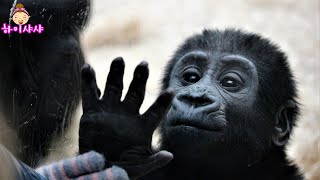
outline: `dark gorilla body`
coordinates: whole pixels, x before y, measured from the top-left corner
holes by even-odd
[[[296,100],[296,86],[290,69],[285,54],[267,40],[258,35],[230,29],[223,31],[214,31],[206,30],[202,33],[191,37],[183,43],[169,62],[164,76],[162,90],[164,91],[145,114],[139,115],[139,109],[144,96],[146,80],[148,76],[147,66],[142,64],[138,66],[128,92],[124,101],[120,102],[121,92],[123,87],[122,80],[124,65],[122,59],[117,59],[112,63],[104,95],[100,101],[95,80],[94,71],[87,66],[82,71],[82,87],[84,114],[81,120],[79,136],[79,147],[81,153],[92,149],[105,154],[108,159],[125,168],[130,175],[135,162],[143,163],[144,159],[152,155],[151,148],[151,132],[163,116],[160,128],[162,140],[160,150],[166,150],[172,153],[174,158],[168,165],[145,176],[141,179],[282,179],[298,180],[303,179],[296,166],[291,164],[286,158],[285,148],[292,129],[295,125],[299,109]],[[169,106],[172,93],[168,88],[175,90],[175,95],[170,108]],[[166,116],[163,110],[169,109]]]
[[[17,131],[18,137],[21,143],[16,144],[19,158],[28,165],[35,166],[48,154],[48,147],[54,136],[58,136],[63,133],[70,123],[71,116],[75,110],[80,98],[80,70],[85,61],[80,45],[79,34],[88,20],[90,4],[89,0],[76,1],[76,0],[53,1],[49,0],[20,0],[17,2],[23,4],[31,17],[28,23],[33,25],[42,24],[45,30],[42,34],[23,34],[13,33],[9,36],[0,32],[0,99],[1,111],[9,125]],[[10,10],[13,5],[13,0],[2,0],[0,3],[0,23],[9,23]],[[12,20],[11,25],[15,25]]]
[[[177,177],[187,179],[302,179],[296,167],[286,160],[285,147],[290,135],[292,128],[295,124],[299,108],[295,100],[296,96],[295,83],[287,62],[285,54],[267,40],[257,35],[234,30],[218,31],[205,30],[202,34],[191,37],[180,47],[168,64],[163,82],[163,90],[169,87],[175,90],[176,96],[166,118],[161,124],[161,131],[162,139],[161,148],[173,153],[175,159],[162,171],[165,171],[164,179],[173,179]]]

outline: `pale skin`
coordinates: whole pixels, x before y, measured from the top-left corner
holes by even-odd
[[[12,18],[15,24],[19,25],[23,25],[27,23],[29,21],[30,17],[29,15],[24,12],[16,12],[13,16]]]

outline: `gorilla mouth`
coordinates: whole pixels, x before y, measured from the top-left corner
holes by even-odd
[[[195,128],[199,130],[210,131],[220,131],[223,129],[221,128],[216,126],[212,126],[207,124],[201,123],[197,121],[188,120],[178,119],[176,120],[174,120],[172,124],[171,125],[171,126],[176,127],[188,127]]]

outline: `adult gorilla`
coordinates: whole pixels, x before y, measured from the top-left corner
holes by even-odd
[[[143,179],[279,179],[303,179],[295,165],[286,160],[285,147],[295,124],[299,108],[296,101],[296,87],[291,70],[289,68],[285,54],[267,40],[258,35],[231,29],[223,31],[205,30],[201,33],[191,37],[183,43],[169,62],[164,76],[162,89],[164,92],[144,115],[139,115],[139,109],[144,97],[145,85],[148,75],[148,69],[146,63],[140,64],[137,68],[125,100],[120,102],[124,64],[121,58],[115,60],[112,64],[103,99],[99,99],[93,69],[86,65],[82,72],[82,86],[84,114],[81,120],[80,134],[80,153],[85,152],[92,149],[104,153],[109,160],[121,165],[128,170],[129,174],[133,167],[137,169],[149,156],[155,152],[151,150],[151,136],[158,123],[164,115],[161,125],[161,131],[162,141],[160,150],[166,150],[172,153],[174,158],[167,166],[147,175]],[[162,153],[161,158],[167,160],[173,157],[168,153]],[[173,94],[172,89],[176,92],[168,112],[165,116],[166,110],[170,105]]]
[[[30,166],[37,166],[41,159],[45,158],[48,152],[48,148],[53,136],[62,134],[70,122],[71,117],[80,99],[80,70],[85,61],[82,52],[79,39],[80,33],[87,21],[89,14],[90,4],[90,0],[65,0],[61,1],[45,0],[20,0],[17,2],[23,4],[31,17],[28,23],[34,25],[42,24],[44,31],[42,34],[25,34],[11,33],[9,36],[0,31],[0,104],[1,108],[0,111],[5,117],[6,123],[16,130],[21,143],[17,144],[18,154],[19,158]],[[14,22],[9,20],[10,16],[10,10],[14,5],[12,0],[2,0],[0,3],[0,24],[9,23],[13,26]]]

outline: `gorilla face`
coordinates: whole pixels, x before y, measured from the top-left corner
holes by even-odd
[[[175,89],[176,95],[166,118],[161,122],[162,148],[173,152],[176,159],[197,154],[203,159],[209,157],[217,160],[217,156],[230,157],[232,153],[235,157],[245,157],[254,161],[258,160],[277,146],[284,146],[287,141],[297,113],[297,107],[294,102],[295,95],[294,82],[290,71],[286,63],[286,56],[267,40],[257,35],[243,33],[239,31],[229,30],[225,31],[205,31],[201,34],[189,38],[182,44],[168,64],[163,81],[163,90],[169,87]]]
[[[250,108],[254,103],[257,91],[258,80],[257,71],[254,64],[245,57],[237,54],[221,53],[214,55],[204,51],[193,51],[186,54],[179,59],[174,68],[171,75],[169,86],[176,91],[176,96],[169,111],[165,122],[166,132],[170,137],[185,137],[189,135],[194,137],[199,135],[199,138],[209,138],[212,143],[224,142],[228,134],[232,133],[234,126],[240,125],[236,117],[230,117],[227,111],[238,107],[243,107]]]

